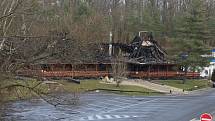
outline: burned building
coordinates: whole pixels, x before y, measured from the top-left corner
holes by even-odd
[[[152,33],[147,32],[143,31],[145,32],[140,32],[139,35],[136,36],[131,43],[128,44],[116,43],[103,44],[103,46],[100,53],[102,53],[103,55],[99,57],[105,57],[101,60],[105,60],[112,59],[116,56],[119,55],[119,51],[121,52],[128,63],[147,64],[158,64],[167,63],[167,61],[166,57],[167,53],[161,47],[156,40],[153,39]],[[110,46],[112,46],[112,54],[111,56],[108,52]],[[102,54],[98,54],[100,55]]]
[[[180,70],[178,64],[172,63],[167,59],[167,54],[153,37],[151,33],[143,31],[138,34],[133,40],[132,42],[127,44],[121,43],[101,43],[96,47],[98,47],[95,51],[95,58],[90,62],[86,62],[76,63],[68,62],[61,60],[57,62],[52,60],[53,61],[47,61],[43,63],[37,64],[29,65],[28,69],[18,71],[18,75],[28,75],[34,76],[35,74],[39,76],[48,77],[67,77],[78,78],[82,77],[86,78],[108,76],[112,76],[113,72],[112,65],[118,63],[117,61],[123,62],[127,65],[126,68],[127,77],[134,78],[179,78],[183,76],[187,76],[189,78],[195,78],[199,77],[199,73],[191,72],[185,73]],[[123,58],[116,60],[119,55]]]

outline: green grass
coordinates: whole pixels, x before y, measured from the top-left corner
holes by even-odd
[[[70,82],[61,80],[58,81],[58,83],[52,84],[41,84],[35,88],[36,91],[44,93],[49,93],[68,92],[83,92],[99,90],[114,93],[126,95],[148,95],[146,96],[153,95],[160,95],[160,93],[155,91],[140,87],[136,86],[122,85],[119,86],[121,87],[116,87],[116,84],[110,84],[100,83],[99,80],[91,80],[81,81],[81,85]],[[5,102],[23,99],[29,99],[33,97],[37,97],[39,95],[33,91],[27,88],[20,86],[16,86],[18,87],[14,87],[2,89],[0,91],[0,97],[2,97],[0,100],[0,104],[1,102]],[[0,88],[9,86],[10,85],[23,85],[29,87],[33,87],[39,83],[41,83],[39,81],[35,80],[31,79],[33,80],[13,80],[1,81],[1,83]],[[58,90],[55,89],[59,88],[58,89]]]
[[[84,81],[81,81],[81,83],[80,85],[72,83],[73,82],[63,81],[58,81],[58,83],[60,83],[64,85],[65,86],[63,86],[65,90],[70,91],[87,92],[85,91],[100,90],[107,91],[113,93],[129,95],[157,95],[161,93],[157,92],[156,92],[152,90],[141,87],[135,86],[124,85],[120,85],[120,87],[116,87],[116,84],[110,84],[100,83],[99,80],[88,80]]]
[[[155,81],[161,84],[167,85],[175,87],[186,90],[186,91],[190,91],[199,89],[209,87],[211,87],[211,83],[209,81],[205,80],[186,80],[184,84],[183,85],[182,80],[158,80],[160,81]],[[198,87],[195,87],[196,86]]]

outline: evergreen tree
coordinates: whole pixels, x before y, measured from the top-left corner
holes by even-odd
[[[156,5],[156,1],[154,0],[152,0],[145,3],[145,6],[142,6],[142,9],[137,9],[130,11],[129,16],[127,18],[128,23],[127,21],[129,31],[135,32],[142,31],[148,31],[153,32],[153,33],[157,38],[161,37],[163,32],[164,32],[164,26],[161,21],[161,15],[159,10],[157,6]],[[136,13],[141,13],[141,15],[140,15]],[[138,11],[141,10],[142,10],[142,12]]]
[[[202,57],[201,55],[207,54],[209,52],[205,42],[208,38],[208,29],[206,25],[207,19],[205,15],[205,8],[203,5],[203,1],[201,0],[191,0],[191,2],[186,12],[187,13],[183,15],[182,19],[179,19],[180,26],[178,30],[177,31],[177,35],[175,43],[177,53],[179,56],[177,57],[177,61],[184,67],[185,75],[187,72],[189,67],[193,71],[197,69],[197,67],[201,67],[205,66],[209,63],[208,59]]]
[[[162,36],[162,34],[164,31],[164,27],[161,21],[161,17],[159,9],[158,9],[154,0],[150,1],[149,4],[148,2],[146,7],[145,5],[145,9],[142,11],[144,11],[143,14],[144,18],[143,19],[143,27],[148,31],[150,31],[154,33],[156,37],[158,37]]]
[[[208,18],[206,16],[206,9],[204,5],[203,0],[191,0],[191,3],[187,6],[189,6],[184,14],[182,15],[183,17],[180,23],[181,25],[180,29],[178,31],[179,34],[177,34],[181,37],[189,39],[194,39],[204,41],[208,39],[208,33],[209,35],[207,23]]]
[[[207,44],[210,46],[214,47],[215,45],[215,38],[214,40],[215,36],[215,16],[210,16],[208,20],[208,24],[209,38],[209,42]]]

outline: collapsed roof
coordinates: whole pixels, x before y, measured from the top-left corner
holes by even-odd
[[[126,59],[127,62],[133,63],[146,64],[163,63],[167,63],[166,56],[167,54],[161,47],[157,42],[158,41],[154,40],[152,34],[147,32],[143,32],[136,36],[130,44],[115,43],[111,43],[112,47],[113,45],[113,51],[115,48],[115,50],[119,49],[125,54],[123,54]],[[112,57],[106,53],[106,57],[108,56],[110,57],[108,58],[113,58],[115,53],[113,53]],[[109,47],[110,44],[103,44],[107,47],[105,48]]]

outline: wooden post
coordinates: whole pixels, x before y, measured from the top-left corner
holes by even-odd
[[[137,65],[137,68],[135,70],[135,75],[137,73],[138,74],[137,77],[138,75],[142,78],[143,78],[143,74],[142,76],[141,71],[139,71],[139,67],[142,65]]]
[[[73,70],[74,67],[72,63],[72,78],[74,78],[74,68]]]
[[[96,63],[96,72],[98,72],[98,68]]]
[[[166,67],[165,79],[167,79],[167,74],[168,68],[167,64],[165,65]]]
[[[193,75],[192,79],[196,78],[195,77],[195,70],[193,68]]]
[[[51,71],[55,71],[53,69],[53,65],[51,64],[50,63],[51,69]]]
[[[167,74],[166,78],[168,78],[168,76],[169,66],[167,64]]]
[[[84,65],[86,64],[83,64],[85,69],[85,72],[87,72],[87,68],[88,64]]]
[[[98,65],[96,64],[95,63],[96,67],[96,75],[99,76],[98,69]]]
[[[151,66],[149,63],[148,70],[148,81],[150,78],[150,72],[151,68],[150,70]]]
[[[158,69],[157,74],[158,79],[159,77],[159,69],[160,65],[158,65],[158,67],[157,71]]]

